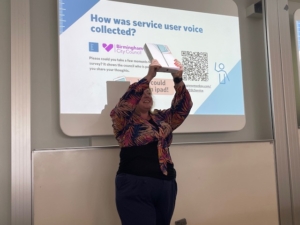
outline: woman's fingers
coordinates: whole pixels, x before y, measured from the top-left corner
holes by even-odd
[[[180,71],[183,70],[183,66],[182,66],[181,62],[180,62],[176,59],[175,58],[174,63],[175,65],[180,68]]]
[[[151,65],[150,63],[149,68],[147,76],[148,76],[149,80],[152,80],[156,75],[157,70],[161,68],[161,66],[157,60],[155,59],[154,59],[151,61]]]
[[[160,68],[161,68],[161,66],[157,60],[156,59],[152,60],[152,61],[150,65],[150,67],[154,68],[156,70]]]
[[[181,63],[176,59],[174,60],[174,64],[176,67],[180,67],[179,68],[178,72],[174,73],[172,73],[172,76],[175,77],[182,77],[183,71],[183,67]]]
[[[174,61],[174,64],[178,67],[182,67],[182,65],[176,58]]]
[[[151,61],[153,62],[150,64],[155,65],[159,65],[160,66],[159,62],[155,59]]]

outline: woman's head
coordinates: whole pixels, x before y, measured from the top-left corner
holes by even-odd
[[[145,89],[141,98],[139,102],[136,107],[136,109],[139,113],[143,113],[150,112],[151,109],[153,105],[152,93],[150,88],[146,89]]]

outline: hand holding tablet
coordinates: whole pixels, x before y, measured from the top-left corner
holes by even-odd
[[[174,64],[175,60],[175,59],[167,45],[157,44],[150,43],[146,43],[144,46],[144,50],[150,62],[152,62],[153,59],[156,59],[159,63],[161,66],[162,67],[158,69],[157,72],[163,72],[176,73],[179,69],[179,67]]]

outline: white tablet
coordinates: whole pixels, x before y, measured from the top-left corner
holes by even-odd
[[[144,49],[147,56],[150,62],[154,59],[156,59],[159,63],[161,66],[161,68],[157,71],[160,72],[167,72],[171,73],[178,72],[179,68],[175,65],[175,58],[167,45],[159,44],[147,43],[144,45]]]

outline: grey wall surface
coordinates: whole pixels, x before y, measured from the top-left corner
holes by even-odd
[[[10,151],[11,147],[11,143],[10,112],[10,69],[10,0],[0,0],[0,26],[1,30],[0,35],[0,225],[9,225],[11,220],[10,219],[11,205],[10,201],[11,189],[10,181],[11,169],[11,155]]]
[[[58,52],[57,11],[57,1],[47,0],[43,1],[33,0],[31,2],[31,60],[32,64],[31,73],[32,118],[32,148],[66,147],[87,146],[89,145],[89,138],[71,138],[63,134],[59,126],[59,75]]]

